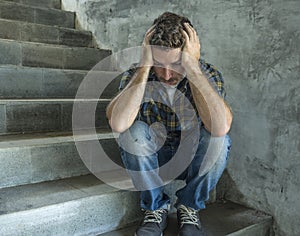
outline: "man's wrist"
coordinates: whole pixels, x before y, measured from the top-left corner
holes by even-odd
[[[151,68],[150,66],[140,66],[140,64],[137,68],[136,75],[137,78],[139,78],[138,80],[142,82],[143,81],[147,81],[148,79],[148,78]]]
[[[203,74],[200,68],[199,61],[195,60],[192,61],[183,65],[183,66],[188,76],[189,75],[191,76],[198,75],[202,76]]]
[[[152,66],[148,65],[140,64],[139,63],[137,67],[140,72],[149,72],[151,70]]]

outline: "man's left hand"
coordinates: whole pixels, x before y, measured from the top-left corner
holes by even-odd
[[[198,62],[200,58],[200,41],[198,36],[195,30],[190,24],[184,22],[185,30],[182,30],[182,33],[185,38],[185,44],[183,48],[182,61],[182,65],[186,70],[189,66],[198,64]]]

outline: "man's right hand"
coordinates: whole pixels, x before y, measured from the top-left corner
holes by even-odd
[[[155,26],[157,25],[152,25],[147,31],[144,38],[142,45],[142,52],[140,66],[153,66],[153,60],[151,46],[149,42],[151,38],[155,31]]]

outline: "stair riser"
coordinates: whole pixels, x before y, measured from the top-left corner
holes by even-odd
[[[41,25],[28,23],[24,23],[16,21],[0,20],[0,27],[1,29],[0,34],[0,38],[16,40],[20,41],[39,42],[39,43],[56,44],[83,47],[92,47],[92,34],[89,32],[77,31],[69,29]]]
[[[72,131],[72,119],[73,103],[71,102],[57,103],[53,102],[45,103],[30,102],[26,103],[0,104],[0,117],[2,118],[0,124],[0,134],[19,133],[42,132],[49,131],[47,132],[56,131]],[[109,127],[105,117],[105,110],[108,102],[102,102],[97,105],[95,123],[95,127],[106,129]],[[87,123],[93,118],[86,114],[89,106],[95,106],[90,103],[83,106],[81,117],[82,119],[82,128],[93,128]]]
[[[123,227],[134,222],[135,222],[141,218],[141,213],[138,204],[139,200],[138,199],[139,194],[136,192],[116,192],[111,194],[82,198],[77,200],[33,210],[12,214],[0,216],[0,235],[11,235],[15,236],[20,235],[24,236],[39,235],[95,235],[113,230],[119,227]]]
[[[0,1],[0,18],[5,19],[15,20],[34,23],[40,24],[51,25],[55,25],[68,28],[74,28],[75,22],[75,14],[72,12],[63,11],[59,10],[43,8],[37,8],[25,5],[15,3],[11,2]]]
[[[0,150],[0,159],[3,164],[1,168],[1,184],[0,188],[9,187],[58,179],[67,177],[83,175],[89,173],[79,158],[75,146],[71,144],[53,144],[52,146],[46,147],[34,147],[24,148],[4,149]]]
[[[8,1],[29,5],[37,7],[43,7],[50,8],[61,9],[61,0],[5,0]]]
[[[93,67],[103,59],[109,56],[112,53],[108,50],[101,50],[89,48],[76,48],[58,47],[42,44],[28,43],[24,43],[9,41],[2,40],[0,43],[0,55],[6,55],[6,57],[0,57],[0,64],[5,65],[16,65],[34,67],[58,68],[63,69],[67,69],[88,70]]]
[[[1,178],[0,188],[22,185],[60,179],[83,175],[90,173],[82,161],[78,153],[74,142],[67,142],[63,143],[56,143],[50,144],[9,148],[0,148],[0,161],[2,164],[0,168],[0,180]],[[119,153],[115,151],[119,149],[114,139],[106,139],[104,140],[99,140],[103,148],[107,154],[114,162],[119,164],[121,163]],[[87,145],[91,144],[87,141],[84,141]]]
[[[24,99],[29,98],[40,98],[44,99],[51,98],[74,98],[81,83],[87,76],[88,71],[79,71],[63,70],[51,69],[33,68],[11,67],[0,67],[0,98],[20,98]],[[98,88],[106,88],[101,95],[101,98],[112,98],[118,92],[119,78],[116,77],[120,74],[117,72],[104,72],[100,71],[95,73],[96,78],[93,83],[92,89],[94,90]],[[96,91],[83,91],[89,95]],[[108,82],[104,81],[110,81],[115,78],[107,87]]]

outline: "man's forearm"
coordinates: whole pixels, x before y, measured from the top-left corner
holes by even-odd
[[[115,97],[110,103],[107,108],[106,113],[110,125],[113,130],[117,132],[123,132],[131,126],[135,119],[137,115],[140,108],[140,105],[143,99],[145,89],[149,73],[151,67],[145,66],[138,69],[129,83],[122,91],[122,92]]]
[[[187,75],[189,79],[192,92],[196,107],[197,107],[198,113],[206,128],[214,136],[222,136],[226,134],[229,130],[231,125],[232,119],[232,115],[231,111],[229,107],[226,103],[218,94],[211,85],[207,79],[202,73],[197,62],[194,66],[190,66],[186,69]]]

